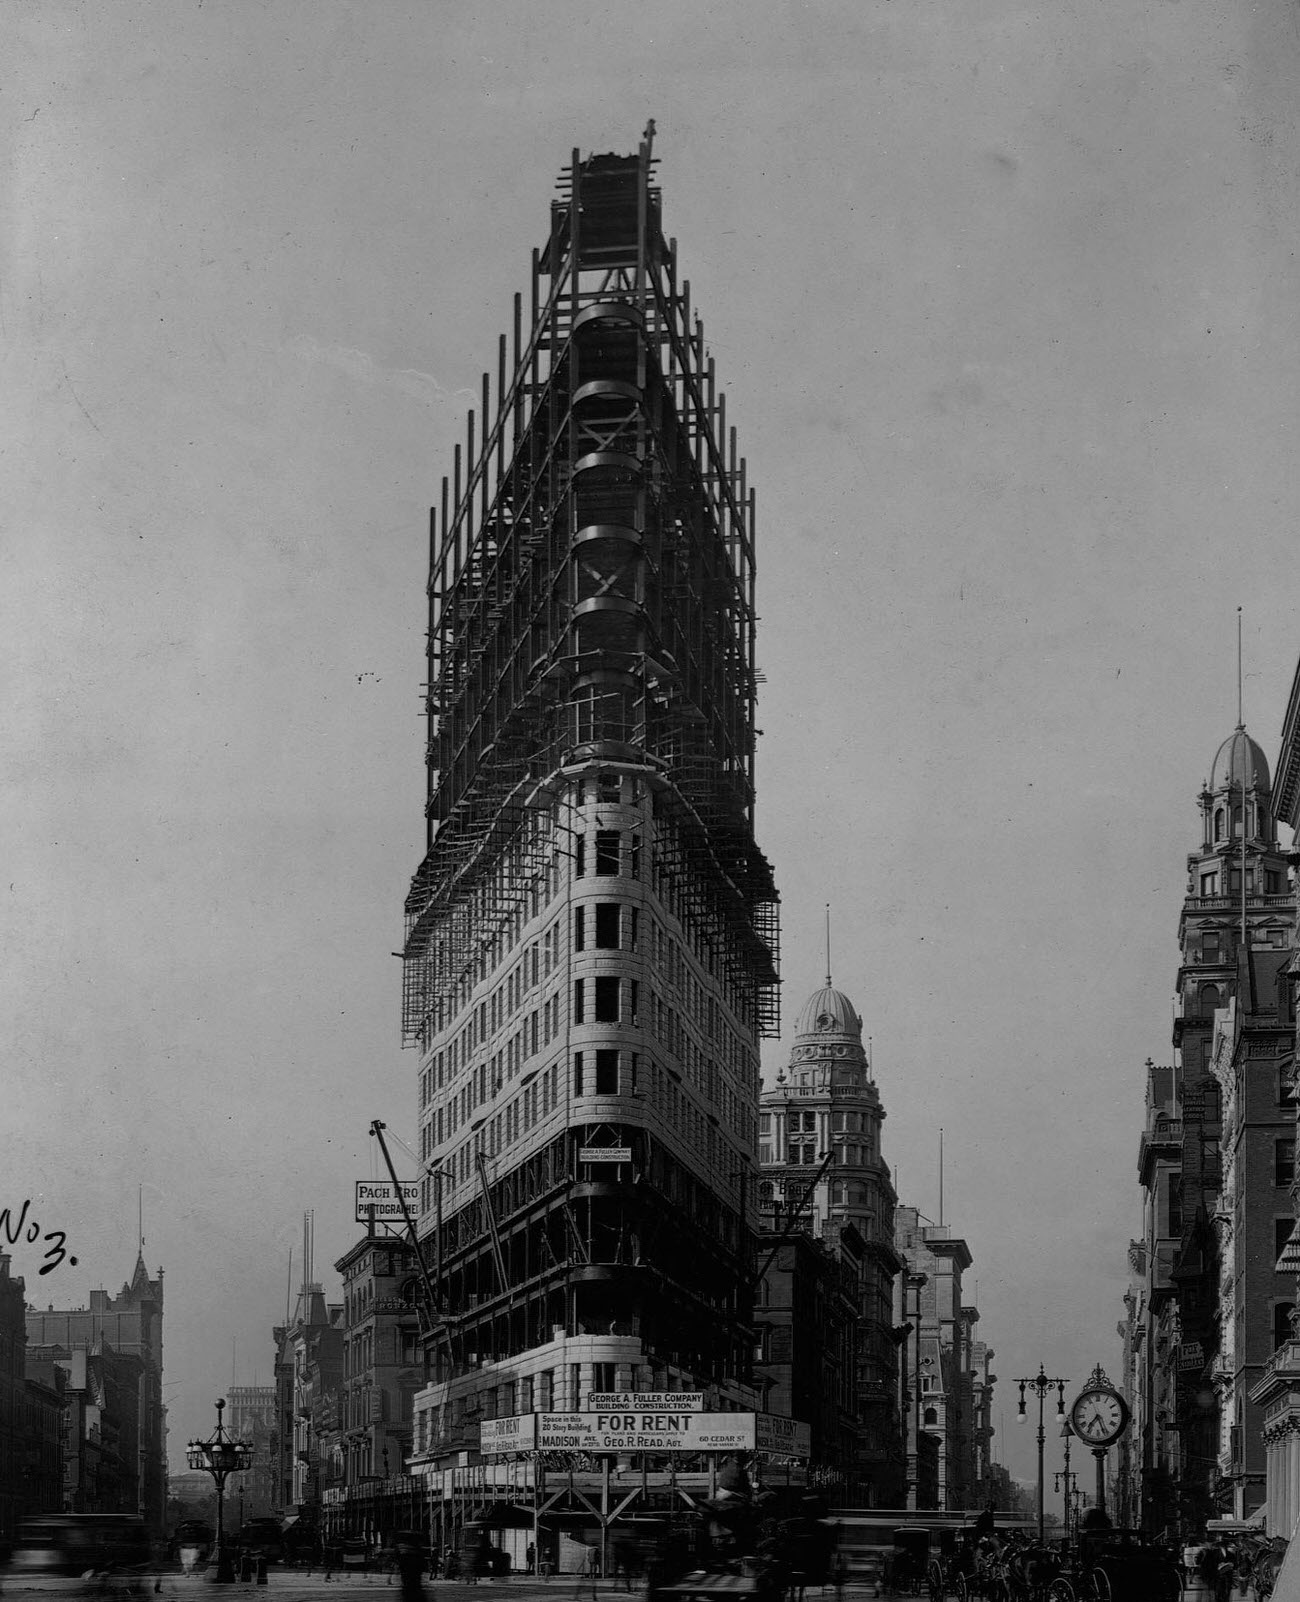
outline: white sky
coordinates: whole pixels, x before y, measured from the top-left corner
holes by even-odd
[[[945,1128],[945,1214],[969,1241],[1014,1472],[1032,1473],[1032,1428],[1015,1425],[1014,1376],[1116,1370],[1127,1240],[1141,1229],[1135,1166],[1146,1056],[1168,1061],[1176,926],[1200,783],[1235,718],[1235,606],[1245,606],[1246,721],[1273,760],[1299,641],[1289,570],[1297,512],[1297,14],[1288,0],[852,0],[578,4],[574,1],[10,0],[0,14],[3,581],[0,585],[0,792],[8,859],[3,976],[4,1195],[68,1237],[79,1262],[40,1278],[36,1247],[15,1249],[33,1301],[72,1305],[130,1276],[142,1183],[148,1266],[167,1269],[166,1351],[174,1462],[231,1379],[266,1381],[303,1209],[315,1209],[318,1275],[351,1243],[351,1180],[372,1174],[372,1117],[414,1142],[416,1058],[398,1049],[401,900],[422,848],[422,657],[427,510],[547,222],[554,180],[572,149],[630,151],[654,115],[665,207],[760,497],[760,836],[783,890],[787,1021],[822,977],[822,904],[834,902],[834,972],[871,1034],[901,1198],[936,1214],[938,1127]]]

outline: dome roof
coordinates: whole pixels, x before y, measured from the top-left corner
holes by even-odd
[[[1231,783],[1240,785],[1245,774],[1247,787],[1270,791],[1270,779],[1267,759],[1260,746],[1239,726],[1230,737],[1220,745],[1213,762],[1208,788],[1212,792],[1225,788]]]
[[[842,992],[828,986],[814,992],[805,1005],[798,1018],[795,1031],[796,1040],[820,1041],[830,1037],[847,1038],[856,1043],[861,1044],[862,1022],[852,1003]]]

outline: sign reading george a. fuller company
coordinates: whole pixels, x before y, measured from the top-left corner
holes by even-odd
[[[635,1395],[636,1407],[603,1409],[565,1414],[530,1414],[483,1422],[480,1428],[480,1450],[486,1455],[533,1450],[583,1453],[622,1452],[685,1453],[759,1451],[794,1457],[809,1455],[810,1427],[799,1421],[745,1412],[713,1413],[643,1406],[649,1400],[660,1402],[663,1396]],[[675,1397],[692,1393],[664,1393]]]
[[[357,1181],[355,1185],[355,1222],[367,1223],[372,1215],[377,1222],[396,1220],[406,1222],[402,1206],[391,1181]],[[401,1183],[407,1209],[414,1215],[419,1212],[420,1186],[418,1181]]]
[[[585,1410],[589,1412],[618,1412],[695,1413],[704,1411],[704,1392],[670,1392],[648,1393],[620,1392],[593,1392],[586,1393]]]

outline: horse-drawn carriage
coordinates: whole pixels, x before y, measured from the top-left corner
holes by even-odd
[[[1072,1559],[1047,1588],[1048,1602],[1179,1602],[1183,1582],[1177,1565],[1167,1550],[1153,1543],[1150,1537],[1138,1530],[1108,1528],[1082,1531]]]

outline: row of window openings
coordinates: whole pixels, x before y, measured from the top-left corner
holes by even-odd
[[[861,1112],[837,1111],[831,1114],[831,1130],[836,1133],[857,1133],[868,1127]],[[786,1119],[787,1132],[792,1135],[801,1132],[815,1133],[817,1126],[817,1113],[813,1111],[795,1111],[787,1112]],[[762,1112],[760,1116],[760,1130],[764,1137],[771,1134],[773,1115],[769,1112]]]
[[[464,1183],[470,1176],[477,1151],[492,1160],[558,1105],[557,1064],[546,1072],[449,1156],[448,1161],[453,1178]],[[572,1063],[574,1096],[641,1095],[642,1061],[640,1053],[601,1048],[594,1052],[574,1052]],[[670,1124],[682,1129],[693,1144],[711,1149],[719,1139],[712,1116],[706,1117],[675,1084],[663,1085]],[[431,1154],[441,1139],[442,1109],[421,1133]],[[426,1213],[432,1204],[432,1180],[424,1180],[421,1205]],[[653,1059],[648,1059],[652,1074],[656,1074]],[[448,1138],[455,1130],[449,1123]]]
[[[815,1165],[821,1162],[827,1153],[819,1149],[816,1142],[795,1140],[788,1143],[788,1155],[785,1161],[792,1165]],[[836,1163],[848,1166],[862,1166],[871,1161],[871,1146],[842,1142],[833,1147]],[[770,1164],[775,1160],[773,1155],[774,1147],[769,1143],[760,1143],[759,1152],[760,1165]]]
[[[1221,875],[1217,869],[1200,873],[1200,894],[1204,897],[1218,896],[1220,892]],[[1283,876],[1280,870],[1263,869],[1264,895],[1278,895],[1283,893]],[[1241,874],[1239,869],[1230,869],[1227,878],[1228,893],[1241,890]],[[1246,890],[1253,894],[1255,887],[1255,869],[1248,867],[1246,871]]]
[[[512,1042],[489,1063],[481,1063],[469,1082],[442,1108],[438,1108],[422,1125],[420,1135],[421,1161],[427,1161],[437,1147],[473,1116],[474,1111],[493,1097],[521,1066],[522,1058]],[[718,1103],[726,1124],[743,1132],[747,1125],[752,1140],[752,1121],[712,1058],[705,1058],[676,1025],[678,1015],[671,1009],[661,1009],[654,1030],[657,1038],[667,1037],[680,1055],[688,1057],[689,1078],[711,1101]],[[637,1026],[638,1020],[640,981],[601,976],[591,981],[591,1006],[588,1018],[588,980],[574,980],[573,1023],[607,1023]],[[551,997],[543,1010],[546,1045],[558,1030],[558,997]],[[532,1052],[539,1050],[534,1013]]]
[[[526,991],[539,982],[539,947],[535,944],[531,950],[531,986],[526,976],[528,953],[491,997],[481,1002],[464,1028],[432,1061],[421,1078],[421,1106],[427,1106],[476,1049],[494,1034],[518,1007]],[[688,999],[690,1013],[712,1041],[721,1035],[735,1072],[742,1070],[744,1054],[738,1037],[721,1022],[715,997],[709,996],[688,970],[677,942],[666,936],[656,920],[653,925],[657,962],[667,960],[678,987]],[[637,949],[639,938],[639,910],[617,902],[591,904],[591,917],[585,904],[573,908],[573,939],[575,951],[587,950],[588,929],[595,949]],[[636,1022],[637,982],[632,980],[627,1019],[608,1013],[617,979],[596,979],[595,1022]],[[538,1015],[534,1012],[528,1024],[528,1047],[523,1035],[509,1047],[515,1059],[539,1050]],[[558,923],[547,930],[540,944],[547,975],[559,957],[555,948]],[[553,1017],[549,1000],[542,1021],[546,1045],[558,1024],[558,1009]],[[574,1022],[584,1022],[580,1007],[575,1010]],[[576,981],[575,998],[580,997],[583,981]]]
[[[588,852],[587,835],[574,836],[572,857],[574,877],[625,876],[635,880],[641,878],[642,842],[640,830],[631,831],[626,849],[623,844],[623,832],[618,830],[597,830],[594,835],[592,851]],[[484,948],[474,973],[462,979],[452,1010],[453,1017],[465,1003],[472,988],[487,971],[499,961],[512,928],[515,940],[526,916],[535,916],[538,910],[536,889],[534,884],[530,912],[519,906],[508,923],[508,929],[500,931]],[[477,915],[485,919],[491,914],[491,886],[484,886],[477,894],[482,903]],[[553,865],[547,880],[548,893],[554,894],[558,887]],[[480,1040],[485,1037],[486,1020],[481,1017],[484,1003],[480,1007]],[[537,983],[537,966],[534,952],[532,982]]]

